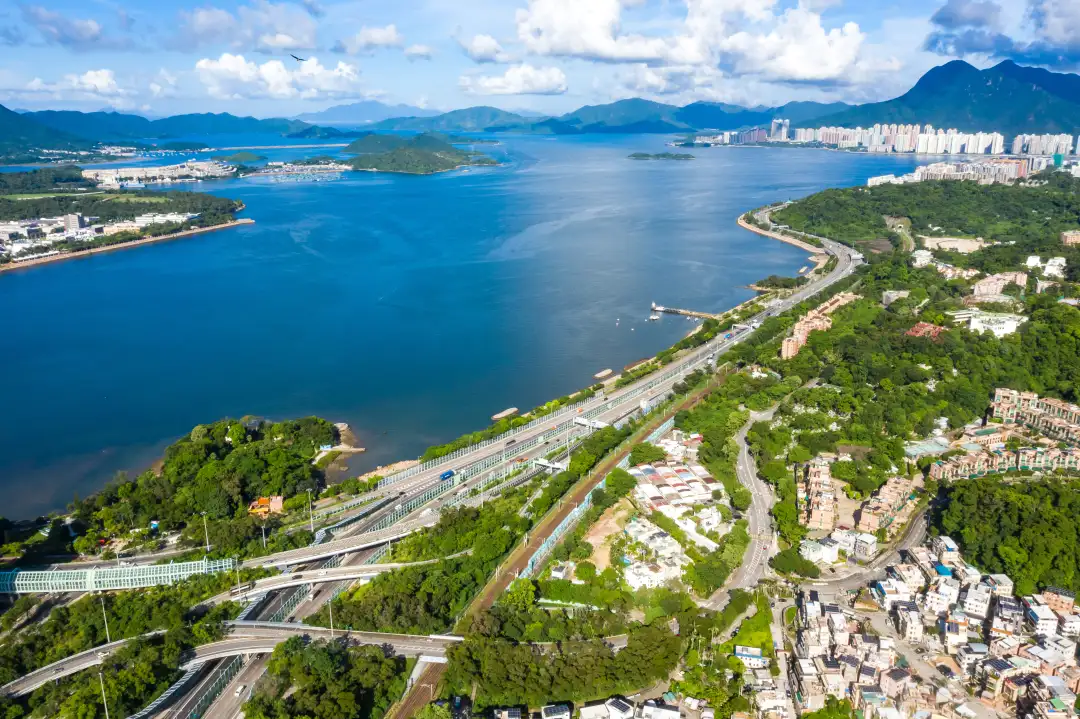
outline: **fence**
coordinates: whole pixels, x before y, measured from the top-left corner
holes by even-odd
[[[576,524],[592,505],[592,491],[590,491],[582,502],[569,513],[550,535],[546,538],[535,552],[524,569],[520,573],[520,577],[530,577],[545,560],[565,533],[576,525]],[[605,487],[606,478],[598,483],[593,489]]]
[[[230,682],[239,672],[243,664],[242,656],[235,656],[218,669],[215,678],[200,697],[191,711],[186,715],[185,719],[198,719],[202,714],[216,699]]]

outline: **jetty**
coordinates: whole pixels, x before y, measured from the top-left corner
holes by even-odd
[[[720,319],[723,315],[677,308],[672,308],[658,305],[654,301],[651,305],[652,311],[657,312],[679,315],[703,319],[712,319],[716,320]]]

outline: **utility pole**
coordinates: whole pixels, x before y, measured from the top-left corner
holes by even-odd
[[[103,679],[103,673],[99,671],[99,681],[101,689],[102,696],[105,714],[105,719],[109,719],[109,715]]]
[[[262,546],[264,550],[266,547],[265,520],[265,518],[261,524],[262,536]]]
[[[107,616],[103,595],[99,596],[101,604],[102,610],[107,643],[111,643],[111,639],[108,625]]]
[[[204,532],[206,553],[208,554],[210,550],[210,545],[208,533],[208,526],[206,517],[206,513],[205,511],[201,513],[203,519],[204,527]]]
[[[237,591],[239,592],[240,588],[239,565],[238,561],[234,566],[236,577],[236,581]]]
[[[328,604],[329,608],[330,627],[331,639],[332,641],[334,637],[333,616],[333,612],[332,608],[333,602],[333,598],[332,596]]]
[[[314,534],[313,518],[312,503],[312,491],[309,487],[307,490],[309,509],[309,523],[310,531]]]

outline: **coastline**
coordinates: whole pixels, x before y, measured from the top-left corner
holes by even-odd
[[[242,218],[230,222],[206,227],[195,228],[175,233],[148,238],[76,252],[63,253],[21,262],[13,262],[0,266],[0,273],[19,270],[60,261],[76,259],[113,251],[127,249],[148,244],[186,238],[190,236],[241,226],[255,224],[254,220],[250,218]]]
[[[744,220],[744,215],[740,215],[736,223],[741,227],[755,233],[790,244],[806,251],[813,255],[824,254],[823,248],[815,246],[797,239],[754,226]]]

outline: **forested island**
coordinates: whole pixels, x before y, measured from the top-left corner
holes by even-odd
[[[348,154],[357,154],[349,163],[356,170],[413,174],[431,174],[455,169],[466,166],[481,166],[498,164],[494,159],[482,154],[457,149],[441,135],[434,133],[424,133],[409,138],[400,136],[371,133],[359,138],[342,151]]]
[[[629,159],[638,160],[668,160],[683,161],[695,159],[694,155],[686,153],[673,153],[667,152],[652,154],[641,152],[635,152],[628,156]]]
[[[240,151],[229,155],[218,155],[211,158],[216,161],[232,164],[238,164],[264,161],[268,157],[248,151]]]

